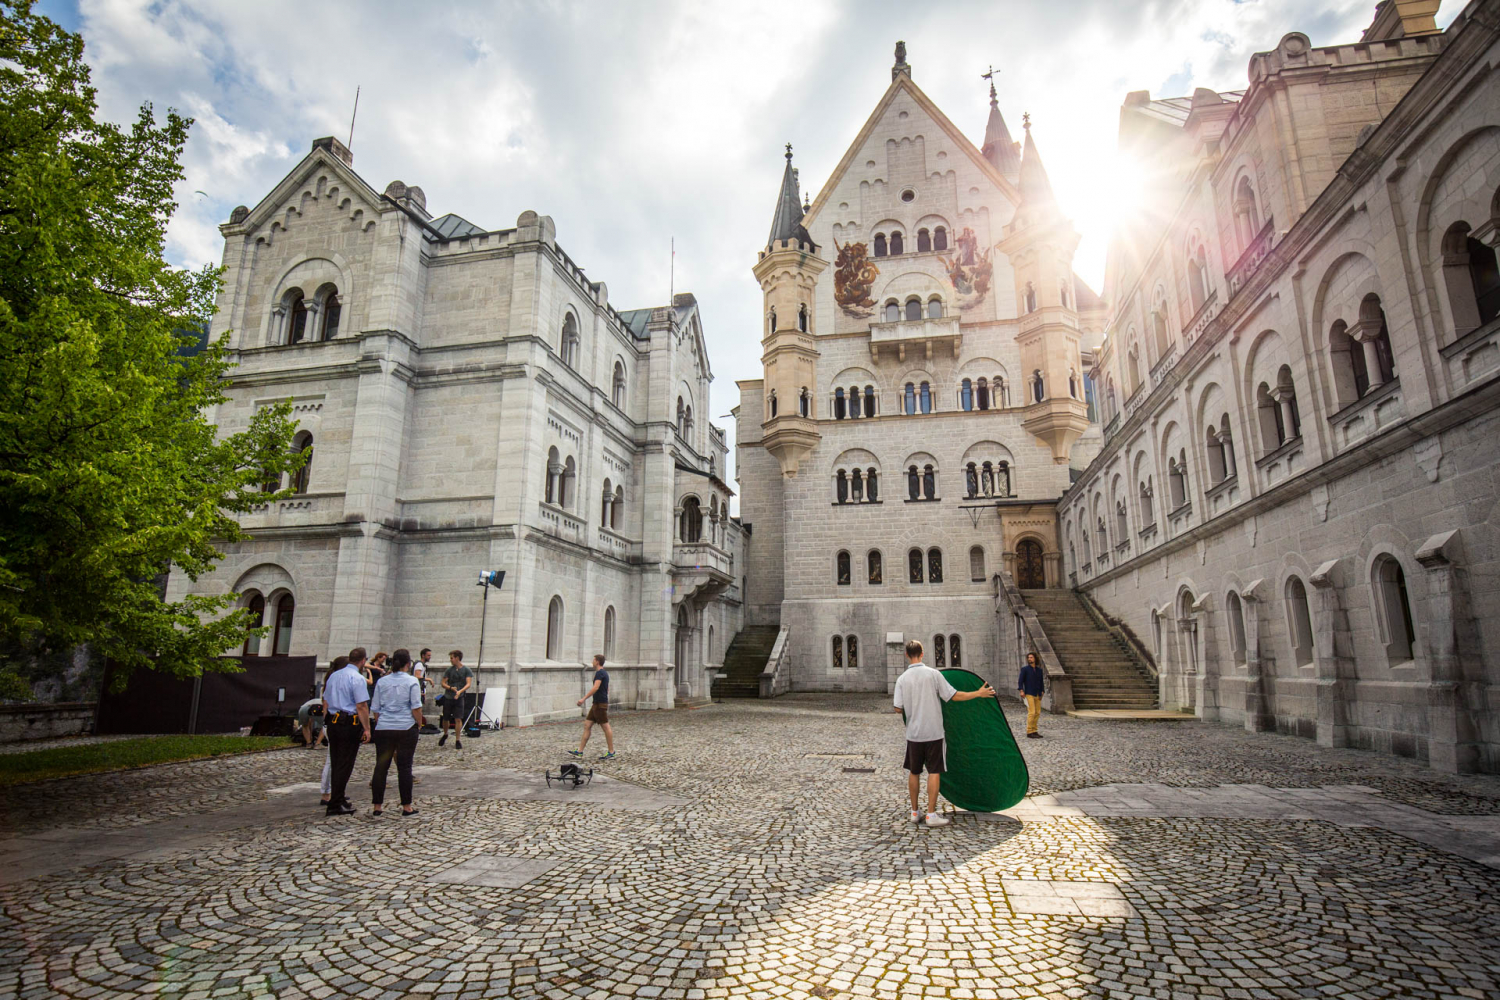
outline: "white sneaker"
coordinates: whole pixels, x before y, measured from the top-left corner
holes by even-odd
[[[928,812],[925,818],[926,825],[930,827],[949,825],[951,821],[947,818],[932,812]]]
[[[922,822],[922,815],[920,811],[914,809],[910,811],[910,821],[915,824]]]

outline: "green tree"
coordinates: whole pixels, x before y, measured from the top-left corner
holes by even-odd
[[[209,418],[231,365],[224,338],[195,351],[218,291],[219,270],[184,271],[167,265],[162,250],[190,120],[169,111],[160,125],[147,103],[129,130],[98,120],[82,39],[32,11],[32,0],[0,0],[0,645],[10,657],[54,653],[86,642],[126,670],[148,665],[183,676],[214,668],[216,656],[240,644],[250,623],[245,611],[232,611],[236,595],[163,600],[159,581],[169,566],[196,578],[223,556],[215,545],[244,537],[234,516],[268,500],[259,483],[296,468],[288,406],[263,408],[243,432],[221,437]]]

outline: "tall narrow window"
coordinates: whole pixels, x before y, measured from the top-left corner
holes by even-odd
[[[962,380],[960,388],[960,406],[963,411],[971,411],[974,407],[973,384],[970,379],[966,378]]]
[[[578,358],[579,331],[577,320],[570,312],[565,318],[561,335],[561,358],[564,364],[570,367],[576,367]]]
[[[920,395],[921,413],[928,414],[932,412],[932,396],[930,384],[925,381],[920,384]]]
[[[970,461],[965,468],[966,497],[973,498],[978,496],[980,486],[978,473],[976,463]]]
[[[920,475],[917,466],[913,465],[908,468],[907,473],[909,496],[909,500],[919,500],[921,496],[920,489]]]
[[[920,321],[922,318],[922,305],[919,299],[911,298],[905,303],[905,320],[912,322]]]
[[[573,457],[569,456],[564,463],[559,483],[558,504],[571,510],[576,502],[576,464]]]
[[[257,593],[250,601],[248,605],[249,617],[249,627],[256,628],[264,625],[266,603],[264,597]],[[242,656],[256,656],[260,654],[261,636],[248,633],[242,651]]]
[[[835,420],[843,420],[846,416],[846,405],[844,391],[842,388],[836,388],[834,393],[833,410]]]
[[[918,548],[913,548],[908,552],[909,583],[922,583],[924,578],[924,559],[922,550]]]
[[[606,608],[604,619],[603,652],[607,660],[613,658],[615,653],[616,614],[614,606],[610,606]]]
[[[891,255],[899,255],[904,253],[903,237],[900,232],[891,233],[889,246]]]
[[[937,634],[933,636],[932,650],[934,663],[931,665],[937,669],[945,669],[947,666],[946,645],[945,636],[941,634]]]
[[[800,332],[807,332],[809,328],[809,316],[806,304],[799,305],[798,322],[798,328]]]
[[[1032,379],[1032,390],[1034,402],[1039,403],[1045,400],[1045,385],[1043,376],[1040,370],[1035,370]]]
[[[277,601],[277,607],[273,641],[272,654],[280,656],[289,655],[291,642],[295,608],[295,601],[291,594],[285,594]]]
[[[1388,658],[1393,664],[1409,661],[1413,658],[1415,632],[1404,572],[1399,562],[1394,557],[1386,556],[1378,560],[1374,568],[1373,581],[1374,601],[1381,638],[1385,645]]]
[[[928,318],[933,319],[943,318],[944,313],[944,309],[942,301],[937,298],[933,298],[928,302],[927,313]]]
[[[549,449],[547,462],[544,498],[547,503],[556,503],[557,501],[559,479],[563,470],[559,452],[555,446]]]
[[[623,409],[625,405],[626,375],[623,362],[617,360],[614,365],[612,383],[612,401],[615,406]]]
[[[1124,500],[1118,500],[1116,503],[1116,532],[1117,544],[1127,541],[1129,537],[1126,505]]]
[[[1024,288],[1023,297],[1023,312],[1028,314],[1037,310],[1037,301],[1034,287],[1031,282],[1027,282]]]
[[[931,464],[923,466],[922,486],[923,490],[923,498],[927,500],[935,499],[935,470]]]
[[[1152,489],[1148,482],[1142,481],[1139,485],[1139,500],[1141,507],[1141,515],[1144,525],[1151,525],[1155,523],[1152,499]]]
[[[943,576],[942,553],[940,549],[934,548],[928,551],[928,582],[934,584],[943,583]]]
[[[620,529],[622,522],[624,501],[623,486],[616,486],[614,498],[610,511],[611,521],[610,526],[614,529]]]
[[[900,307],[896,302],[892,301],[886,304],[884,308],[884,318],[885,322],[898,322],[900,319]]]
[[[947,230],[943,227],[937,227],[934,232],[934,251],[944,251],[948,249],[948,243]]]
[[[612,484],[610,478],[605,478],[601,499],[601,511],[600,526],[607,527],[610,522],[610,510],[613,500]]]
[[[800,391],[799,402],[800,415],[805,418],[810,418],[811,414],[811,394],[808,388],[804,386]]]
[[[916,413],[916,392],[914,383],[909,382],[904,385],[904,393],[903,397],[905,405],[905,413],[909,415]]]
[[[1203,247],[1200,245],[1190,251],[1188,263],[1188,280],[1191,303],[1195,314],[1202,308],[1208,298],[1208,287],[1206,253]]]
[[[857,386],[850,388],[848,397],[849,405],[849,413],[850,417],[856,419],[861,416],[861,394]]]
[[[983,582],[987,579],[985,568],[985,554],[982,546],[976,545],[970,548],[970,562],[971,582]]]
[[[1158,301],[1157,305],[1151,314],[1151,322],[1154,334],[1158,359],[1165,357],[1170,347],[1170,337],[1167,325],[1167,307],[1164,299]]]
[[[865,415],[868,417],[876,416],[877,411],[876,406],[876,393],[873,385],[867,385],[864,392],[865,400]]]
[[[877,472],[875,468],[871,467],[866,471],[866,494],[868,502],[874,503],[878,500],[877,479]]]
[[[688,497],[683,504],[680,533],[683,543],[695,543],[701,540],[702,526],[702,519],[701,504],[697,497]]]
[[[884,233],[877,233],[874,238],[874,256],[879,257],[883,257],[887,255],[887,241]]]
[[[847,662],[847,669],[852,671],[857,670],[859,665],[858,658],[858,636],[850,634],[846,638]]]
[[[929,230],[923,228],[918,231],[917,236],[917,252],[930,252],[932,248],[931,245],[931,238]]]
[[[847,586],[851,584],[851,562],[849,552],[841,551],[837,554],[836,563],[836,577],[838,586]]]
[[[1285,593],[1287,604],[1288,630],[1293,650],[1293,663],[1300,666],[1312,666],[1314,645],[1312,625],[1309,606],[1304,583],[1294,575],[1287,582]]]
[[[991,408],[992,401],[990,385],[985,377],[979,377],[977,384],[977,403],[978,409],[983,411]]]
[[[842,469],[837,472],[835,479],[836,493],[836,501],[840,504],[844,504],[848,502],[849,496],[849,485],[846,472]]]
[[[293,453],[300,453],[305,456],[302,466],[294,473],[292,485],[295,493],[300,494],[306,494],[309,490],[314,453],[313,444],[313,437],[311,433],[303,431],[297,434],[293,441],[292,447]]]
[[[291,293],[289,334],[287,343],[292,344],[302,343],[307,337],[307,330],[308,312],[304,298],[300,289],[294,289]]]
[[[960,648],[961,642],[959,634],[953,634],[949,636],[949,662],[951,667],[955,669],[961,668],[962,665]]]
[[[1246,660],[1245,625],[1241,597],[1231,590],[1226,599],[1226,608],[1228,615],[1231,658],[1235,664],[1243,664]]]
[[[996,468],[995,495],[1003,497],[1012,497],[1011,480],[1011,472],[1008,462],[1000,461]]]
[[[338,334],[341,320],[341,298],[335,290],[328,293],[323,300],[323,341],[331,340],[336,338]]]
[[[778,414],[778,404],[776,392],[773,388],[770,393],[768,399],[768,406],[770,417],[775,418]]]
[[[852,470],[850,478],[851,496],[852,500],[856,503],[864,502],[864,480],[862,470],[856,468]]]
[[[561,596],[554,596],[549,603],[546,637],[545,658],[549,660],[556,660],[561,659],[564,622],[564,605]]]
[[[844,643],[843,636],[839,635],[834,635],[831,641],[831,664],[833,669],[838,670],[842,670],[844,665]]]
[[[872,585],[878,585],[883,583],[882,558],[880,551],[872,549],[867,554],[867,582]]]

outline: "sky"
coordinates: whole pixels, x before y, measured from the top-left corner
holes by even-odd
[[[714,372],[711,418],[732,433],[737,379],[759,377],[760,291],[750,269],[769,229],[787,141],[792,143],[803,186],[815,195],[889,84],[894,43],[904,39],[914,80],[976,144],[981,143],[989,104],[984,71],[996,67],[1000,106],[1016,136],[1025,111],[1058,198],[1082,235],[1075,268],[1096,290],[1101,288],[1111,221],[1121,202],[1110,173],[1120,106],[1127,92],[1148,89],[1155,98],[1245,87],[1248,58],[1296,29],[1319,45],[1354,41],[1373,16],[1376,0],[1085,0],[950,2],[766,0],[744,5],[698,0],[470,3],[310,0],[43,0],[38,9],[83,35],[103,117],[127,123],[143,101],[195,118],[168,240],[168,259],[186,267],[220,262],[224,245],[217,229],[237,204],[254,205],[326,134],[348,139],[356,87],[361,87],[352,145],[355,169],[378,191],[395,179],[423,187],[434,216],[454,212],[487,229],[509,228],[525,209],[553,217],[559,243],[622,310],[666,303],[671,287],[697,295]],[[1438,22],[1446,26],[1463,4],[1446,0]]]

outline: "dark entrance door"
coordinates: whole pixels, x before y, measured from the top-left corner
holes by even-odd
[[[1042,547],[1036,540],[1027,539],[1020,542],[1017,547],[1016,570],[1017,586],[1021,589],[1041,589],[1045,587],[1045,577]]]

